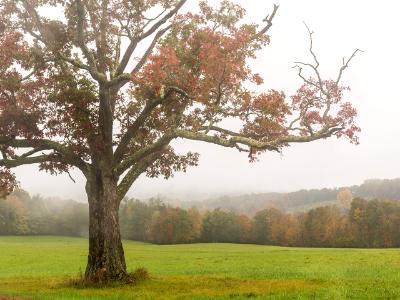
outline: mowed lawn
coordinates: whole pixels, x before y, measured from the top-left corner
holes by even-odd
[[[70,287],[67,283],[69,278],[77,275],[80,270],[84,271],[87,253],[87,239],[60,237],[0,237],[0,300],[3,296],[31,299],[268,299],[400,299],[400,251],[396,249],[375,250],[357,249],[327,249],[293,248],[230,244],[199,244],[162,246],[128,241],[124,243],[128,266],[131,270],[142,266],[147,268],[151,274],[151,279],[135,286],[127,285],[86,289]]]

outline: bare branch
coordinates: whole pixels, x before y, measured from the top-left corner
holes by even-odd
[[[72,176],[68,170],[66,172],[73,183],[76,183],[76,181]]]
[[[294,62],[298,64],[293,67],[294,68],[298,68],[298,75],[302,80],[310,85],[314,86],[318,88],[319,88],[319,86],[313,82],[305,78],[302,72],[303,70],[303,68],[299,65],[303,65],[310,66],[310,64],[306,64],[301,62]]]
[[[144,20],[148,20],[147,21],[142,28],[143,31],[151,22],[152,22],[160,18],[167,10],[167,8],[162,11],[156,16],[152,18],[143,17]]]
[[[164,24],[174,16],[182,7],[186,2],[188,0],[181,0],[175,7],[174,9],[173,9],[161,19],[157,22],[147,31],[142,34],[137,38],[140,40],[142,40],[153,34],[155,32]]]
[[[329,113],[331,109],[332,101],[332,96],[322,80],[322,77],[318,69],[320,65],[319,61],[315,52],[313,48],[313,36],[314,32],[312,32],[305,22],[306,27],[309,34],[310,42],[310,46],[309,51],[313,57],[314,63],[295,62],[294,68],[298,68],[298,75],[305,83],[318,89],[321,94],[324,98],[326,106],[322,116],[323,120],[326,124]],[[347,61],[343,57],[343,63],[341,67],[337,78],[335,84],[338,88],[344,69],[348,68],[350,61],[355,57],[358,52],[363,52],[359,49],[356,49]],[[310,68],[318,80],[314,81],[305,77],[302,72],[303,70],[302,66]],[[299,118],[296,119],[289,125],[288,130],[292,130],[292,126],[298,121],[302,118],[307,111],[308,107],[306,106],[300,114]],[[305,124],[310,134],[313,135],[313,130],[310,124]]]
[[[304,24],[306,27],[308,31],[310,39],[310,46],[309,50],[313,57],[316,64],[314,67],[316,68],[314,69],[318,69],[319,65],[320,65],[316,55],[313,49],[313,40],[312,36],[314,33],[315,32],[311,31],[307,24],[304,21]]]
[[[274,4],[274,7],[272,13],[266,17],[263,21],[267,23],[266,26],[261,29],[254,37],[254,39],[255,39],[261,36],[266,34],[269,31],[273,24],[272,22],[279,8],[279,5]]]
[[[344,57],[343,59],[343,64],[340,69],[339,72],[339,74],[336,81],[336,84],[339,84],[340,81],[344,70],[348,68],[349,64],[359,51],[360,52],[365,52],[359,49],[356,49],[352,54],[348,60],[346,62]]]
[[[312,69],[314,72],[318,80],[319,84],[319,86],[318,86],[321,90],[321,92],[325,93],[325,91],[322,82],[322,78],[318,69],[320,64],[314,51],[313,46],[313,36],[314,32],[312,32],[305,22],[304,24],[306,27],[309,34],[310,44],[309,51],[311,54],[314,60],[315,64],[300,62],[295,62],[295,64],[300,65],[306,66]],[[299,66],[294,66],[299,68],[299,76],[306,82],[315,86],[317,86],[316,85],[307,80],[303,77],[301,71],[303,69]]]

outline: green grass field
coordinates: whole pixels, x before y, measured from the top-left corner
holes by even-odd
[[[69,278],[77,275],[80,270],[84,270],[87,252],[87,239],[56,237],[0,237],[0,300],[3,296],[31,299],[229,299],[400,299],[400,251],[396,249],[377,250],[292,248],[229,244],[201,244],[162,246],[126,241],[124,244],[129,270],[142,266],[146,267],[151,274],[151,279],[134,286],[130,285],[85,289],[72,287],[66,284]]]

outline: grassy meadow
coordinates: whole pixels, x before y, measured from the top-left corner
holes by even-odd
[[[69,278],[77,275],[80,270],[84,271],[87,252],[87,240],[79,238],[57,237],[0,237],[0,299],[14,299],[101,299],[288,299],[400,299],[400,251],[396,249],[322,249],[274,247],[254,245],[222,244],[156,245],[128,241],[124,243],[128,266],[131,270],[142,266],[148,268],[152,278],[135,286],[129,285],[85,289],[73,287],[67,284]]]

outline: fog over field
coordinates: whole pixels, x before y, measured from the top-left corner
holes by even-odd
[[[271,32],[271,45],[261,52],[253,67],[266,78],[264,88],[283,90],[288,97],[301,85],[292,62],[310,60],[308,51],[309,43],[308,34],[303,21],[314,31],[315,50],[319,55],[322,73],[335,78],[343,56],[349,56],[357,47],[365,51],[353,60],[343,79],[352,89],[347,95],[359,112],[358,124],[362,129],[359,146],[352,145],[345,140],[332,139],[284,148],[282,155],[269,152],[262,155],[259,162],[249,164],[247,155],[236,151],[198,142],[176,140],[175,147],[183,152],[196,149],[201,155],[199,167],[189,169],[186,174],[178,173],[171,180],[140,178],[132,188],[128,196],[149,197],[159,194],[168,195],[203,195],[277,191],[293,191],[298,189],[343,186],[357,184],[368,178],[392,178],[400,176],[400,150],[398,118],[400,107],[398,87],[400,64],[399,56],[400,46],[398,35],[400,20],[397,15],[400,7],[400,2],[387,0],[379,1],[343,0],[329,1],[307,0],[275,0],[280,7]],[[65,175],[54,177],[44,173],[38,173],[35,165],[17,168],[16,173],[22,187],[32,193],[82,200],[86,199],[83,180],[77,172],[71,175],[77,180],[75,184]],[[248,20],[263,20],[272,9],[272,1],[239,1],[248,11]],[[195,9],[195,1],[189,1],[185,10]]]

